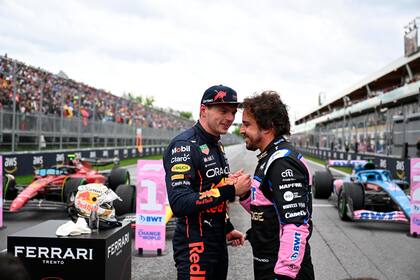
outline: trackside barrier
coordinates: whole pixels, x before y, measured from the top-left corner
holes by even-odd
[[[137,191],[136,204],[135,247],[141,257],[144,251],[155,251],[160,256],[165,249],[166,231],[165,217],[166,213],[166,194],[165,171],[161,160],[140,160],[137,162],[136,177],[136,187]]]
[[[321,149],[311,148],[304,148],[298,147],[299,151],[304,155],[313,156],[325,160],[333,159],[340,160],[372,160],[376,167],[389,170],[394,178],[402,180],[409,180],[410,176],[410,160],[393,157],[382,156],[371,154],[359,154],[347,152],[335,151]]]
[[[164,150],[167,147],[160,145],[154,146],[144,146],[141,154],[135,146],[123,148],[106,148],[70,150],[63,150],[39,152],[20,152],[3,154],[3,169],[5,173],[15,175],[33,175],[35,170],[51,167],[53,165],[59,165],[64,164],[68,154],[75,154],[83,158],[104,158],[111,159],[117,157],[120,159],[126,159],[159,154],[163,154]]]
[[[411,196],[411,204],[410,225],[410,233],[412,236],[416,236],[420,235],[420,158],[411,159],[411,176],[410,180]]]

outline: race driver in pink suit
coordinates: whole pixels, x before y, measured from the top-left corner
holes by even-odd
[[[251,215],[251,228],[246,235],[252,246],[254,262],[254,279],[297,279],[301,280],[314,279],[314,274],[310,251],[309,241],[312,230],[311,214],[312,210],[311,185],[311,176],[303,158],[287,140],[285,136],[290,134],[290,125],[286,105],[282,102],[277,92],[268,91],[245,99],[242,106],[243,110],[242,125],[240,131],[245,138],[246,148],[253,151],[259,149],[258,162],[253,179],[251,190],[241,197],[241,204]]]

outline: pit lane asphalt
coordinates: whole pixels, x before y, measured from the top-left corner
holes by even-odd
[[[351,222],[342,222],[338,217],[337,210],[333,205],[333,201],[314,199],[313,219],[314,225],[313,234],[310,241],[316,279],[327,280],[367,278],[372,279],[389,279],[416,280],[420,279],[420,239],[406,236],[410,227],[405,224],[374,222],[355,223]],[[176,279],[176,271],[172,256],[173,252],[171,243],[172,233],[168,231],[166,243],[166,249],[162,256],[157,257],[154,253],[144,257],[139,257],[133,246],[132,265],[132,279],[145,279],[149,280],[158,279]],[[4,222],[7,227],[0,230],[0,250],[6,248],[7,235],[49,219],[65,219],[66,215],[62,213],[40,212],[22,212],[17,214],[5,213]],[[238,248],[229,248],[229,268],[228,279],[253,279],[252,266],[252,256],[250,244],[246,242],[245,246]],[[233,172],[243,167],[246,172],[253,173],[256,163],[255,152],[246,151],[244,145],[236,145],[225,148]],[[230,205],[230,215],[235,228],[244,232],[249,228],[250,224],[249,216],[236,201]],[[312,172],[322,168],[318,165],[310,163],[310,168]],[[135,167],[129,167],[134,183]]]

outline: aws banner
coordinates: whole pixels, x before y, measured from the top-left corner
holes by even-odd
[[[140,160],[137,162],[136,179],[137,198],[136,219],[136,226],[135,245],[136,249],[149,250],[157,251],[159,249],[163,251],[165,250],[166,231],[165,218],[166,210],[165,208],[167,199],[164,168],[161,160]]]
[[[411,159],[410,165],[411,169],[410,174],[411,172],[410,188],[411,186],[411,203],[410,226],[410,233],[420,235],[420,158]]]

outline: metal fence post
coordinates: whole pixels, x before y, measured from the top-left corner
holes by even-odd
[[[12,146],[11,148],[12,152],[15,152],[15,146],[16,122],[16,104],[17,84],[17,68],[16,61],[14,61],[13,66],[14,71],[13,72],[13,107],[12,126]]]

